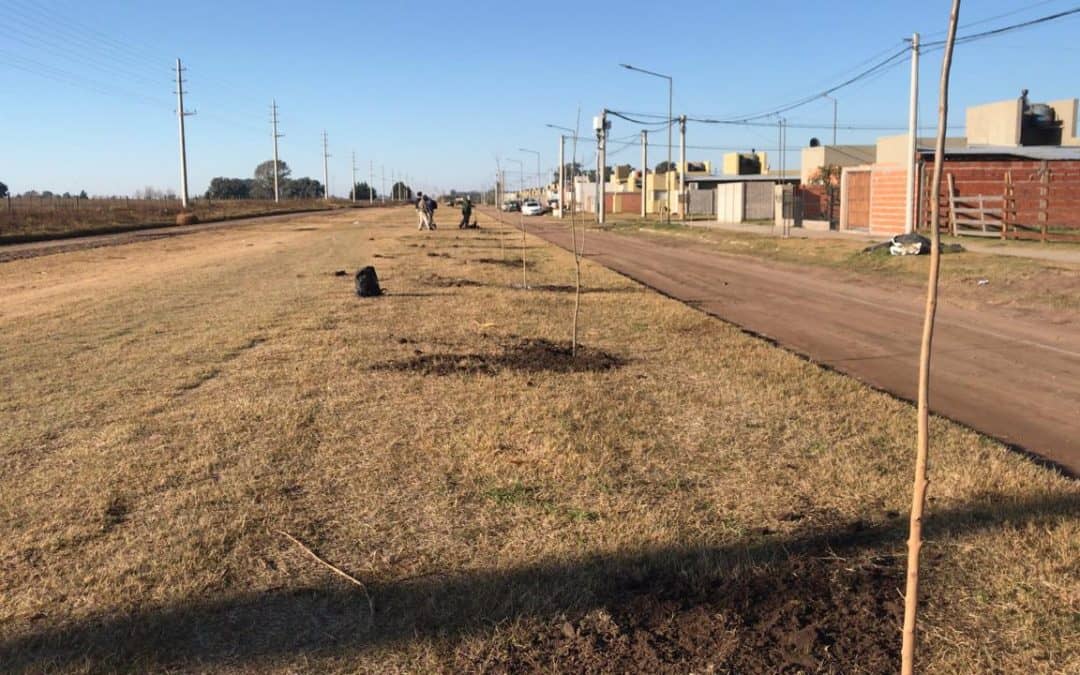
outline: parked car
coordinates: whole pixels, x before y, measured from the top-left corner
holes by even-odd
[[[528,216],[538,216],[543,214],[544,209],[536,200],[529,199],[522,203],[521,210],[522,214]]]
[[[503,203],[502,207],[502,211],[507,212],[516,212],[521,210],[521,204],[516,201],[509,201]]]

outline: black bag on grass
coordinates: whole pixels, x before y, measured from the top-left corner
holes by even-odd
[[[355,282],[357,294],[361,297],[372,297],[381,295],[382,291],[380,287],[375,269],[371,266],[367,266],[356,272]]]

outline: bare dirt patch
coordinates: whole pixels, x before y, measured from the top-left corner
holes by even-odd
[[[516,260],[512,257],[504,259],[499,258],[481,257],[472,261],[474,262],[487,265],[493,265],[520,269],[522,266],[522,261],[520,257]],[[531,269],[536,267],[535,261],[525,260],[525,267]]]
[[[626,359],[599,349],[579,345],[575,356],[569,343],[557,343],[544,339],[534,339],[510,340],[503,343],[500,351],[493,353],[459,353],[445,352],[428,354],[420,352],[411,357],[378,365],[373,369],[411,372],[437,376],[460,375],[496,375],[504,371],[531,373],[547,372],[554,373],[602,372],[621,367],[627,363]]]
[[[424,286],[445,287],[480,287],[486,285],[482,282],[465,278],[459,278],[447,277],[434,273],[423,275],[419,280]]]
[[[456,666],[467,672],[480,671],[499,673],[549,672],[555,663],[559,672],[592,673],[626,672],[649,673],[728,672],[747,673],[892,672],[900,652],[894,637],[902,620],[902,606],[896,589],[903,586],[903,571],[894,557],[877,557],[854,560],[793,557],[785,561],[726,577],[690,580],[672,570],[615,583],[620,587],[597,608],[579,614],[522,622],[509,631],[506,639],[478,653],[461,650],[455,656]]]

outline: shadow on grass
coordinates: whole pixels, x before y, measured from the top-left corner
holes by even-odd
[[[524,565],[506,569],[455,570],[408,579],[366,579],[375,614],[361,590],[332,580],[320,585],[189,600],[170,605],[142,607],[129,613],[95,615],[64,625],[50,625],[0,642],[0,660],[9,672],[70,668],[154,670],[258,665],[279,659],[327,656],[345,658],[370,649],[418,640],[440,640],[439,654],[451,670],[542,671],[685,671],[711,663],[724,672],[894,672],[897,665],[903,582],[902,547],[907,531],[905,518],[877,524],[842,523],[784,538],[762,536],[715,548],[653,548]],[[994,505],[992,500],[929,515],[927,537],[932,540],[980,530],[1044,523],[1078,514],[1080,497],[1062,497]],[[923,554],[932,581],[935,556],[932,546]],[[299,554],[283,541],[280,555]]]
[[[542,339],[522,339],[503,344],[499,353],[448,353],[418,354],[406,359],[391,361],[374,366],[373,370],[387,370],[441,376],[460,374],[473,375],[495,375],[504,371],[531,373],[546,372],[564,373],[581,372],[603,372],[624,366],[628,361],[622,357],[597,349],[579,345],[575,356],[572,351],[570,343],[557,343]]]

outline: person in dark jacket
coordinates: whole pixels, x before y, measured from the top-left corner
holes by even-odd
[[[464,229],[469,227],[472,213],[472,207],[471,200],[467,197],[462,200],[461,210],[462,218],[458,228]]]

